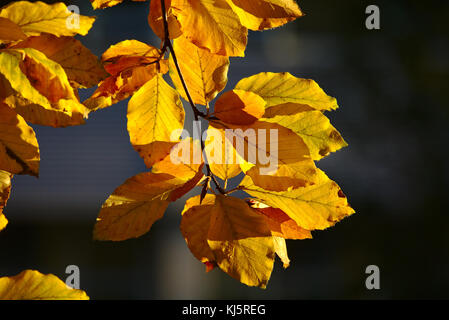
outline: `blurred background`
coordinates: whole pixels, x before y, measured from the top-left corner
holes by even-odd
[[[300,0],[299,5],[307,15],[283,27],[262,33],[250,32],[246,58],[232,58],[227,89],[233,88],[239,79],[264,71],[291,72],[294,76],[315,79],[327,93],[337,98],[340,109],[326,114],[350,146],[318,162],[318,166],[340,185],[357,213],[327,230],[313,233],[314,240],[287,241],[291,265],[286,271],[278,260],[266,290],[246,287],[219,270],[206,273],[202,264],[191,255],[179,230],[183,200],[171,205],[163,218],[154,225],[149,233],[138,239],[121,242],[93,242],[92,232],[96,217],[104,200],[129,177],[146,170],[143,161],[131,147],[126,129],[126,100],[109,108],[92,114],[84,126],[59,129],[35,126],[41,152],[40,178],[16,176],[13,182],[13,192],[5,211],[10,225],[0,233],[0,275],[14,275],[25,269],[36,269],[44,273],[53,273],[65,280],[65,266],[72,264],[79,266],[81,273],[81,287],[94,299],[411,299],[449,298],[449,211],[446,207],[449,194],[448,142],[449,138],[449,44],[448,37],[449,1],[326,1]],[[96,15],[97,19],[89,35],[78,38],[98,56],[111,45],[126,39],[135,39],[160,46],[147,24],[148,4],[128,1],[109,9],[93,11],[88,0],[64,2],[79,5],[82,15]],[[380,7],[381,30],[367,30],[365,9],[370,3]],[[367,290],[365,268],[373,264],[380,268],[380,290]],[[80,93],[83,100],[94,91],[90,89]]]

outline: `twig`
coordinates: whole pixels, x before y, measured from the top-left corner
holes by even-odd
[[[177,72],[183,87],[188,101],[194,114],[195,121],[199,121],[199,117],[207,118],[209,116],[198,110],[194,103],[187,86],[181,71],[173,46],[170,40],[169,31],[166,13],[165,1],[161,0],[161,7],[163,20],[164,32],[164,42],[162,50],[164,53],[167,47],[172,55],[173,61],[175,65]],[[226,192],[220,185],[215,177],[212,173],[209,165],[206,162],[206,174],[213,182],[218,191],[222,194],[225,194]],[[201,148],[203,154],[205,147],[204,140],[200,138]]]

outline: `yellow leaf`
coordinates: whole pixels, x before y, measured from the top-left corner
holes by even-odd
[[[92,5],[93,9],[103,9],[114,6],[123,2],[125,0],[90,0],[90,1]],[[143,2],[147,0],[145,0],[131,0],[137,2]]]
[[[34,49],[27,48],[23,49],[13,49],[0,52],[0,72],[3,76],[0,85],[0,95],[9,106],[13,108],[28,122],[56,127],[82,124],[88,114],[88,110],[79,102],[74,90],[71,86],[63,68],[57,63],[49,59],[42,53]]]
[[[237,198],[217,195],[215,200],[215,204],[211,209],[210,229],[209,229],[207,241],[214,255],[216,263],[221,269],[232,277],[249,286],[258,286],[265,289],[273,268],[275,251],[273,239],[263,217],[252,210],[245,201]]]
[[[286,243],[285,239],[281,237],[273,236],[273,239],[275,251],[277,255],[281,260],[283,263],[283,267],[285,268],[289,267],[290,263],[290,260],[288,256]]]
[[[226,138],[223,130],[218,130],[210,126],[207,130],[207,138],[205,142],[205,147],[204,152],[208,160],[209,166],[212,173],[225,181],[239,175],[242,171],[238,162],[239,159],[235,149],[232,145]]]
[[[164,158],[153,164],[152,172],[157,173],[167,173],[183,179],[192,179],[199,170],[203,162],[201,155],[201,146],[199,141],[188,138],[175,144]]]
[[[83,46],[81,42],[71,37],[58,37],[48,34],[44,34],[36,37],[30,37],[14,46],[13,48],[32,48],[38,50],[46,55],[49,59],[54,61],[61,65],[65,71],[69,80],[73,83],[84,88],[88,88],[98,84],[98,82],[104,79],[108,76],[99,60],[90,50]]]
[[[89,298],[84,291],[70,288],[61,280],[53,274],[49,274],[45,275],[35,270],[26,270],[15,276],[0,278],[0,300],[88,300]]]
[[[29,126],[27,124],[24,119],[13,110],[3,103],[0,103],[0,170],[4,170],[16,174],[27,174],[35,176],[38,176],[39,172],[39,160],[40,160],[38,143],[33,129]]]
[[[69,11],[64,3],[60,2],[53,4],[49,4],[39,1],[35,2],[21,1],[17,1],[3,7],[0,12],[0,17],[6,18],[17,24],[27,36],[32,36],[39,35],[43,33],[49,33],[58,36],[73,36],[77,34],[86,35],[94,23],[95,18],[76,14]]]
[[[1,170],[0,171],[0,231],[4,229],[8,223],[8,221],[4,215],[3,211],[9,198],[11,189],[11,180],[13,176],[11,173]]]
[[[263,72],[244,79],[239,81],[235,88],[256,93],[266,101],[266,108],[277,105],[287,103],[294,103],[306,105],[318,110],[332,110],[338,108],[336,99],[327,95],[318,85],[314,80],[297,78],[289,73],[273,73]]]
[[[226,123],[238,125],[250,125],[259,119],[264,115],[266,102],[261,97],[254,93],[241,90],[234,90],[226,92],[217,99],[214,106],[214,113],[216,117]]]
[[[244,0],[227,0],[228,4],[232,7],[233,11],[238,15],[242,24],[249,29],[254,30],[263,30],[278,27],[296,19],[297,18],[303,16],[303,14],[297,4],[292,0],[254,0],[250,1]]]
[[[233,125],[227,124],[217,121],[210,121],[210,125],[217,129],[225,131],[225,137],[236,150],[239,157],[239,162],[244,172],[248,171],[254,165],[261,170],[260,174],[272,174],[281,166],[287,164],[292,164],[310,159],[309,150],[301,138],[289,129],[274,123],[258,121],[250,125]]]
[[[181,102],[177,92],[166,83],[161,74],[157,74],[154,78],[149,81],[136,92],[130,100],[128,106],[128,131],[130,136],[131,144],[138,146],[146,145],[158,141],[172,141],[171,136],[173,131],[183,129],[185,113]]]
[[[150,9],[148,17],[148,22],[153,31],[159,38],[164,39],[165,37],[165,31],[163,21],[161,5],[161,0],[152,0],[150,3]],[[165,5],[166,13],[169,35],[170,39],[174,39],[179,37],[182,33],[180,25],[173,13],[171,5],[171,0],[165,0]]]
[[[183,37],[176,38],[173,44],[181,71],[183,77],[188,88],[193,101],[196,104],[206,105],[215,98],[218,93],[226,87],[227,79],[227,75],[229,64],[229,58],[224,56],[213,54],[206,50],[196,46]],[[188,100],[173,61],[172,56],[170,56],[170,76],[178,91],[185,100]]]
[[[6,18],[0,17],[0,43],[7,43],[15,41],[22,40],[26,38],[26,35],[25,35],[20,27],[12,21]]]
[[[146,167],[150,168],[156,163],[161,161],[165,158],[170,155],[171,149],[179,142],[175,141],[171,142],[161,141],[156,141],[146,145],[133,145],[134,148],[144,160]]]
[[[182,234],[191,252],[197,259],[203,263],[209,262],[210,263],[214,263],[215,259],[214,255],[207,242],[210,225],[211,215],[215,202],[215,196],[211,194],[206,194],[200,205],[200,195],[191,198],[186,201],[182,214],[182,218],[180,228]]]
[[[142,173],[129,179],[122,185],[116,189],[103,205],[98,217],[94,230],[94,239],[99,240],[105,240],[120,241],[132,238],[136,238],[148,232],[153,224],[162,217],[167,207],[171,201],[174,201],[194,187],[201,177],[203,173],[199,172],[191,179],[180,178],[167,173]],[[195,180],[193,184],[190,180]]]
[[[307,230],[324,229],[332,226],[337,222],[355,212],[349,205],[345,196],[337,184],[328,178],[325,173],[319,170],[318,175],[313,185],[297,189],[279,192],[268,191],[254,185],[250,177],[246,176],[242,181],[240,185],[243,190],[260,201],[272,207],[281,209],[302,228]]]
[[[94,110],[108,107],[122,100],[127,98],[149,81],[154,78],[156,74],[160,73],[165,74],[168,70],[168,63],[166,59],[160,59],[159,63],[155,63],[160,57],[160,50],[154,47],[136,40],[126,40],[112,46],[102,55],[102,59],[105,64],[105,68],[112,75],[100,83],[97,89],[90,98],[83,102],[89,109]]]
[[[113,45],[104,52],[102,56],[102,60],[105,64],[105,68],[111,75],[115,75],[127,69],[152,63],[154,63],[161,58],[161,52],[157,48],[142,42],[135,40],[126,40]],[[161,63],[165,62],[162,59]]]
[[[257,212],[261,213],[264,217],[269,228],[271,232],[274,237],[280,237],[286,239],[295,239],[299,240],[304,239],[311,239],[312,237],[311,232],[300,227],[299,227],[297,223],[281,210],[277,208],[270,207],[262,203],[252,200],[251,201],[251,207]]]
[[[307,186],[313,184],[317,174],[317,169],[314,162],[311,159],[306,160],[293,163],[280,164],[275,172],[267,174],[262,174],[259,166],[255,166],[246,171],[245,174],[250,177],[255,185],[266,190],[275,191],[285,191]]]
[[[327,155],[331,152],[335,152],[341,148],[347,146],[347,144],[339,133],[331,124],[328,118],[321,111],[311,111],[305,110],[304,106],[291,104],[287,106],[285,105],[274,106],[267,109],[263,120],[268,122],[277,123],[292,130],[302,138],[309,148],[311,156],[313,160],[319,160]]]
[[[247,29],[240,24],[239,18],[232,10],[225,0],[172,0],[171,5],[180,24],[184,36],[190,41],[199,47],[208,49],[212,53],[227,56],[244,56],[244,52],[247,44]]]

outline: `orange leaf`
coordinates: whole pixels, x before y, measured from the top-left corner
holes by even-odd
[[[238,125],[250,125],[262,117],[265,111],[265,107],[266,103],[263,98],[254,93],[241,90],[232,90],[225,93],[218,98],[215,104],[214,109],[215,116],[226,123]]]

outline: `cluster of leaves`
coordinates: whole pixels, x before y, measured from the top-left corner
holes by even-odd
[[[97,57],[73,37],[78,34],[85,36],[95,21],[94,17],[79,16],[79,27],[71,29],[67,27],[67,20],[72,14],[63,3],[50,5],[40,2],[17,1],[0,8],[0,231],[8,223],[2,211],[9,196],[12,176],[18,174],[38,176],[40,157],[38,142],[34,130],[27,123],[56,127],[62,127],[82,124],[90,111],[78,99],[78,89],[92,87],[108,75]]]
[[[73,29],[67,27],[67,19],[72,14],[62,2],[52,5],[39,2],[18,1],[0,9],[0,231],[8,223],[2,211],[9,197],[12,177],[16,174],[38,175],[40,156],[35,133],[28,123],[58,127],[82,124],[89,113],[112,105],[129,97],[127,123],[131,144],[143,159],[149,170],[125,181],[103,204],[94,229],[94,239],[120,241],[141,236],[149,231],[153,224],[163,216],[169,204],[199,186],[199,194],[187,200],[182,214],[181,231],[192,254],[210,270],[217,267],[247,285],[265,287],[270,277],[276,254],[287,268],[289,263],[285,239],[311,239],[311,231],[326,229],[354,212],[338,185],[316,167],[315,162],[347,145],[340,134],[330,123],[324,112],[334,110],[338,107],[335,99],[329,96],[312,80],[298,78],[288,73],[260,73],[241,80],[233,89],[223,93],[210,105],[226,86],[230,57],[244,56],[249,30],[259,31],[281,26],[303,15],[295,0],[151,0],[148,22],[153,31],[162,39],[160,48],[135,40],[126,40],[111,46],[99,60],[73,36],[87,34],[94,21],[93,17],[78,16],[79,26]],[[57,277],[28,270],[14,277],[0,278],[0,298],[25,299],[87,299],[85,292],[68,289]],[[185,112],[181,98],[187,101],[196,119],[209,121],[206,141],[172,136],[173,132],[184,128]],[[266,140],[248,136],[247,132],[257,132],[275,130],[278,137]],[[92,7],[101,9],[119,4],[123,0],[91,0]],[[80,104],[77,90],[98,85],[90,98]],[[276,168],[268,173],[262,170],[268,166],[257,157],[262,154],[276,162]],[[180,150],[189,152],[185,162],[174,163],[171,156]],[[236,191],[246,192],[246,199],[229,196]],[[230,179],[239,179],[237,188],[227,188]],[[227,129],[235,129],[231,140],[225,133]],[[199,161],[192,160],[199,155]]]
[[[37,177],[39,173],[40,153],[34,129],[27,123],[56,127],[62,127],[82,124],[90,111],[79,101],[78,89],[92,87],[108,76],[99,59],[76,39],[75,35],[86,35],[94,22],[95,18],[77,15],[77,28],[69,28],[67,22],[73,15],[62,2],[51,5],[41,2],[17,1],[0,8],[0,230],[4,229],[8,222],[3,211],[10,194],[12,175],[28,174]],[[47,298],[76,299],[83,298],[85,294],[69,290],[62,281],[51,275],[45,276],[33,271],[25,271],[16,277],[0,279],[0,298],[5,299],[14,298]]]
[[[151,0],[148,24],[162,40],[160,48],[134,40],[123,41],[110,47],[102,56],[105,69],[112,75],[100,83],[85,105],[92,110],[104,108],[131,96],[128,104],[127,125],[131,143],[150,170],[130,178],[115,190],[102,206],[94,230],[94,239],[120,241],[141,236],[149,231],[153,224],[163,216],[169,204],[199,186],[199,194],[187,200],[182,214],[181,231],[192,254],[210,270],[217,267],[246,285],[265,287],[270,277],[276,253],[286,268],[289,264],[285,239],[311,239],[311,231],[326,229],[354,212],[338,185],[316,166],[314,162],[347,145],[323,112],[337,109],[336,99],[327,95],[313,80],[298,78],[288,73],[260,73],[239,81],[235,88],[221,94],[211,107],[212,102],[226,86],[230,56],[244,56],[248,30],[263,30],[280,26],[303,15],[294,0],[267,0],[253,1],[227,0]],[[188,102],[196,120],[208,120],[208,138],[205,142],[179,136],[174,141],[171,133],[184,128],[185,112],[180,97]],[[276,129],[279,138],[272,141],[244,135],[247,130]],[[268,174],[260,174],[265,166],[249,149],[276,160],[277,169]],[[173,163],[171,155],[188,150],[186,162]],[[121,2],[93,0],[94,7],[105,8]],[[237,188],[226,189],[229,179],[242,179]],[[243,199],[230,196],[233,191],[244,191],[249,198]],[[222,159],[210,161],[217,153],[235,160]],[[234,129],[235,134],[231,140],[225,133],[225,129]],[[167,72],[173,87],[164,78]],[[192,160],[199,153],[200,161]]]

